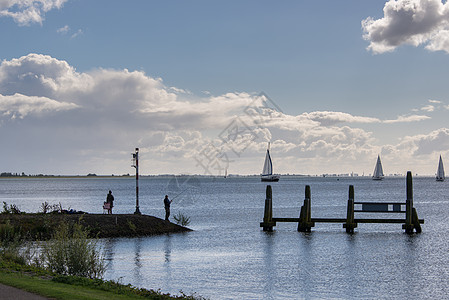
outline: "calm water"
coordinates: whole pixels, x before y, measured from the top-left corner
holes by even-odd
[[[449,209],[449,181],[437,182],[432,178],[414,178],[414,202],[420,218],[424,218],[423,233],[419,235],[405,235],[400,224],[360,224],[353,235],[346,234],[341,224],[317,224],[312,233],[297,233],[295,223],[280,223],[271,234],[263,232],[258,225],[262,219],[266,185],[257,178],[154,178],[140,179],[140,207],[141,213],[164,217],[162,197],[166,194],[173,198],[172,215],[181,212],[191,218],[190,227],[196,231],[188,233],[129,239],[112,239],[102,240],[108,264],[106,279],[114,279],[140,287],[156,289],[176,294],[181,290],[188,294],[195,292],[211,299],[373,299],[377,298],[414,299],[424,298],[433,299],[449,298],[449,230],[447,224]],[[129,178],[54,179],[0,179],[0,201],[18,205],[20,209],[29,212],[37,212],[42,202],[61,203],[63,207],[100,214],[108,189],[112,190],[116,200],[114,213],[132,213],[135,209],[135,179]],[[274,217],[298,217],[304,196],[304,185],[310,184],[312,192],[312,217],[345,217],[349,185],[354,184],[356,201],[405,201],[405,178],[387,178],[380,183],[366,178],[313,178],[291,177],[272,184]]]

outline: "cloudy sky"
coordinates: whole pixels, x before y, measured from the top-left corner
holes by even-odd
[[[223,174],[225,169],[231,174],[260,174],[267,144],[270,140],[275,173],[304,174],[345,173],[371,174],[380,153],[386,174],[411,172],[432,175],[436,172],[439,154],[449,162],[449,4],[440,0],[302,1],[209,1],[164,1],[0,0],[1,45],[0,50],[0,172],[24,172],[28,174],[132,174],[131,155],[135,147],[140,147],[140,173],[145,174]]]

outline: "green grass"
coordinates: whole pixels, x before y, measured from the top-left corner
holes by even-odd
[[[17,273],[10,273],[0,272],[0,281],[1,283],[21,289],[50,298],[61,299],[103,299],[107,300],[114,299],[146,299],[140,296],[134,295],[122,295],[110,292],[87,287],[74,286],[70,284],[61,283],[46,279],[24,275]],[[152,299],[158,299],[157,297]]]
[[[164,294],[158,291],[137,288],[130,285],[126,285],[113,281],[107,281],[99,279],[91,279],[83,277],[71,276],[64,276],[56,275],[43,269],[29,266],[22,266],[15,263],[0,261],[0,283],[11,286],[49,298],[58,299],[158,299],[162,300],[175,299],[200,300],[204,300],[203,297],[193,295],[189,296],[182,293],[179,295]]]

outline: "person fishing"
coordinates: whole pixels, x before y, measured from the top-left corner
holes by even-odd
[[[165,213],[165,220],[168,221],[169,221],[170,211],[170,204],[171,204],[173,200],[169,200],[168,195],[165,195],[164,201]]]
[[[107,195],[106,203],[110,203],[109,204],[108,214],[112,214],[112,210],[113,206],[114,196],[113,197],[112,192],[110,189],[109,192]]]

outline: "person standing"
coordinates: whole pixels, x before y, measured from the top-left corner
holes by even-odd
[[[108,214],[112,214],[112,210],[113,206],[114,196],[113,197],[112,192],[110,189],[109,192],[107,196],[106,203],[110,203],[109,204]]]
[[[172,202],[172,200],[169,200],[168,195],[165,195],[164,201],[165,213],[165,220],[168,221],[169,221],[170,211],[170,205]]]

